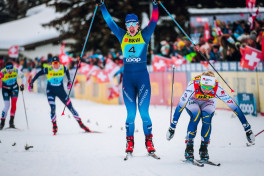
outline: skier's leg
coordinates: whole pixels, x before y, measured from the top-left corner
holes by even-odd
[[[11,97],[11,105],[10,118],[9,125],[10,123],[10,128],[15,128],[14,121],[14,119],[16,111],[16,107],[17,101],[19,90],[17,87],[16,89],[12,90]]]
[[[79,115],[75,109],[73,108],[70,98],[69,99],[63,87],[59,87],[56,92],[56,94],[59,98],[67,107],[70,111],[75,119],[78,123],[81,128],[87,132],[91,132],[91,131],[88,127],[83,124],[81,118],[80,119]]]
[[[145,136],[145,144],[147,149],[149,153],[155,152],[154,143],[153,145],[152,137],[153,139],[152,130],[152,124],[151,119],[149,113],[149,108],[151,93],[151,88],[149,79],[149,75],[146,71],[145,74],[139,79],[138,84],[138,106],[139,110],[143,123],[143,128]]]
[[[193,160],[194,158],[193,151],[194,153],[193,145],[193,141],[196,135],[197,131],[197,127],[200,120],[200,108],[197,102],[192,100],[191,100],[187,103],[186,108],[186,110],[190,116],[190,120],[187,131],[186,143],[185,156],[186,160]]]
[[[197,127],[200,120],[200,116],[201,112],[200,108],[197,102],[192,100],[191,100],[187,103],[186,108],[186,110],[189,115],[190,115],[190,119],[187,131],[187,141],[193,141],[194,137],[195,138],[197,131]]]
[[[125,78],[123,82],[123,97],[127,111],[126,128],[126,138],[127,142],[126,147],[126,151],[127,153],[131,153],[133,152],[134,144],[134,132],[135,126],[134,122],[135,120],[137,107],[136,106],[136,89],[130,81],[128,77]]]
[[[212,128],[211,123],[213,115],[214,117],[215,105],[215,101],[208,101],[203,104],[201,108],[202,108],[202,112],[201,114],[202,120],[202,124],[201,139],[202,139],[199,151],[200,156],[201,160],[207,160],[209,159],[208,148],[207,150],[208,145],[210,142],[210,136]]]
[[[4,107],[2,113],[1,119],[0,130],[2,130],[5,124],[5,120],[9,109],[10,107],[10,94],[8,90],[4,88],[2,88],[2,94],[4,102]]]
[[[48,102],[50,106],[51,110],[50,117],[51,115],[51,120],[53,127],[53,131],[54,135],[57,133],[58,129],[56,121],[56,109],[55,98],[55,94],[54,96],[53,91],[52,89],[54,88],[48,87],[46,91],[47,95]]]

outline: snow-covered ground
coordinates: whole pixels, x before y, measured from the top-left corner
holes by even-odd
[[[158,154],[162,160],[156,160],[148,156],[145,147],[141,119],[137,113],[136,124],[135,142],[134,157],[127,161],[123,160],[125,153],[125,130],[126,109],[124,105],[106,105],[98,104],[84,100],[73,99],[72,101],[75,108],[79,113],[83,121],[90,129],[104,132],[100,134],[88,134],[83,132],[71,115],[67,109],[65,117],[60,116],[64,106],[57,99],[57,109],[58,135],[52,136],[52,128],[50,120],[50,109],[45,95],[24,92],[29,125],[29,131],[27,128],[21,93],[17,105],[17,111],[15,121],[15,125],[21,130],[6,130],[0,131],[0,176],[73,176],[128,175],[137,175],[141,176],[160,175],[168,176],[173,175],[215,175],[224,176],[233,175],[263,175],[264,157],[264,133],[256,137],[256,146],[246,147],[247,140],[240,121],[232,115],[234,112],[228,111],[217,110],[213,120],[213,127],[209,149],[210,157],[212,161],[221,162],[222,166],[218,167],[206,165],[202,168],[183,163],[184,155],[186,130],[189,119],[189,117],[184,110],[177,127],[176,133],[172,141],[167,141],[165,136],[169,125],[169,120],[170,108],[163,106],[151,106],[150,110],[153,126],[154,143]],[[255,134],[264,128],[264,118],[260,116],[258,117],[247,117]],[[198,152],[200,141],[200,124],[195,143],[195,157],[198,158]],[[27,151],[23,148],[27,144],[35,147]],[[4,108],[2,99],[0,102],[0,109]],[[6,124],[8,127],[9,114]],[[16,146],[12,146],[15,142]]]

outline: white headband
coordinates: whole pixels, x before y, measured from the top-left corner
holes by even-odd
[[[204,75],[202,75],[201,78],[201,84],[204,85],[215,86],[215,77],[208,76]]]

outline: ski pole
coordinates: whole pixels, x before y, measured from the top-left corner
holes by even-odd
[[[83,57],[84,52],[89,36],[91,29],[95,16],[98,6],[98,4],[96,4],[96,6],[93,16],[92,20],[90,24],[90,27],[89,27],[85,42],[82,50],[79,62],[78,62],[76,70],[74,76],[72,83],[72,85],[69,92],[67,96],[67,98],[68,100],[73,86],[74,84],[75,79],[77,72],[78,69],[80,65],[82,57]],[[64,112],[67,105],[65,104],[62,114],[63,115],[65,115]]]
[[[29,129],[28,122],[26,109],[25,104],[24,98],[23,91],[21,91],[22,93],[23,104],[24,106],[25,114],[27,125],[27,129]]]
[[[175,68],[173,65],[173,70],[172,83],[172,87],[171,100],[171,105],[170,118],[170,122],[171,124],[172,114],[173,100],[174,88],[174,74]]]
[[[213,69],[219,76],[229,88],[230,88],[231,92],[235,92],[234,91],[229,85],[223,78],[219,73],[209,61],[209,59],[201,53],[200,49],[198,47],[192,40],[185,32],[173,17],[170,13],[165,7],[162,3],[163,2],[159,1],[158,2],[167,13],[172,19],[178,27],[189,40],[196,48],[196,49],[200,54],[210,65]]]
[[[256,137],[263,132],[264,132],[264,130],[261,131],[254,136]]]

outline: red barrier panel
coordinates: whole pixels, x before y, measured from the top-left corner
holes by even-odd
[[[152,92],[151,97],[151,102],[149,102],[153,105],[170,105],[171,103],[171,99],[172,79],[172,72],[152,72],[151,74],[150,72],[151,92]],[[176,106],[182,94],[185,90],[187,86],[187,74],[184,72],[175,72],[174,83],[174,93],[173,98],[174,106]]]

